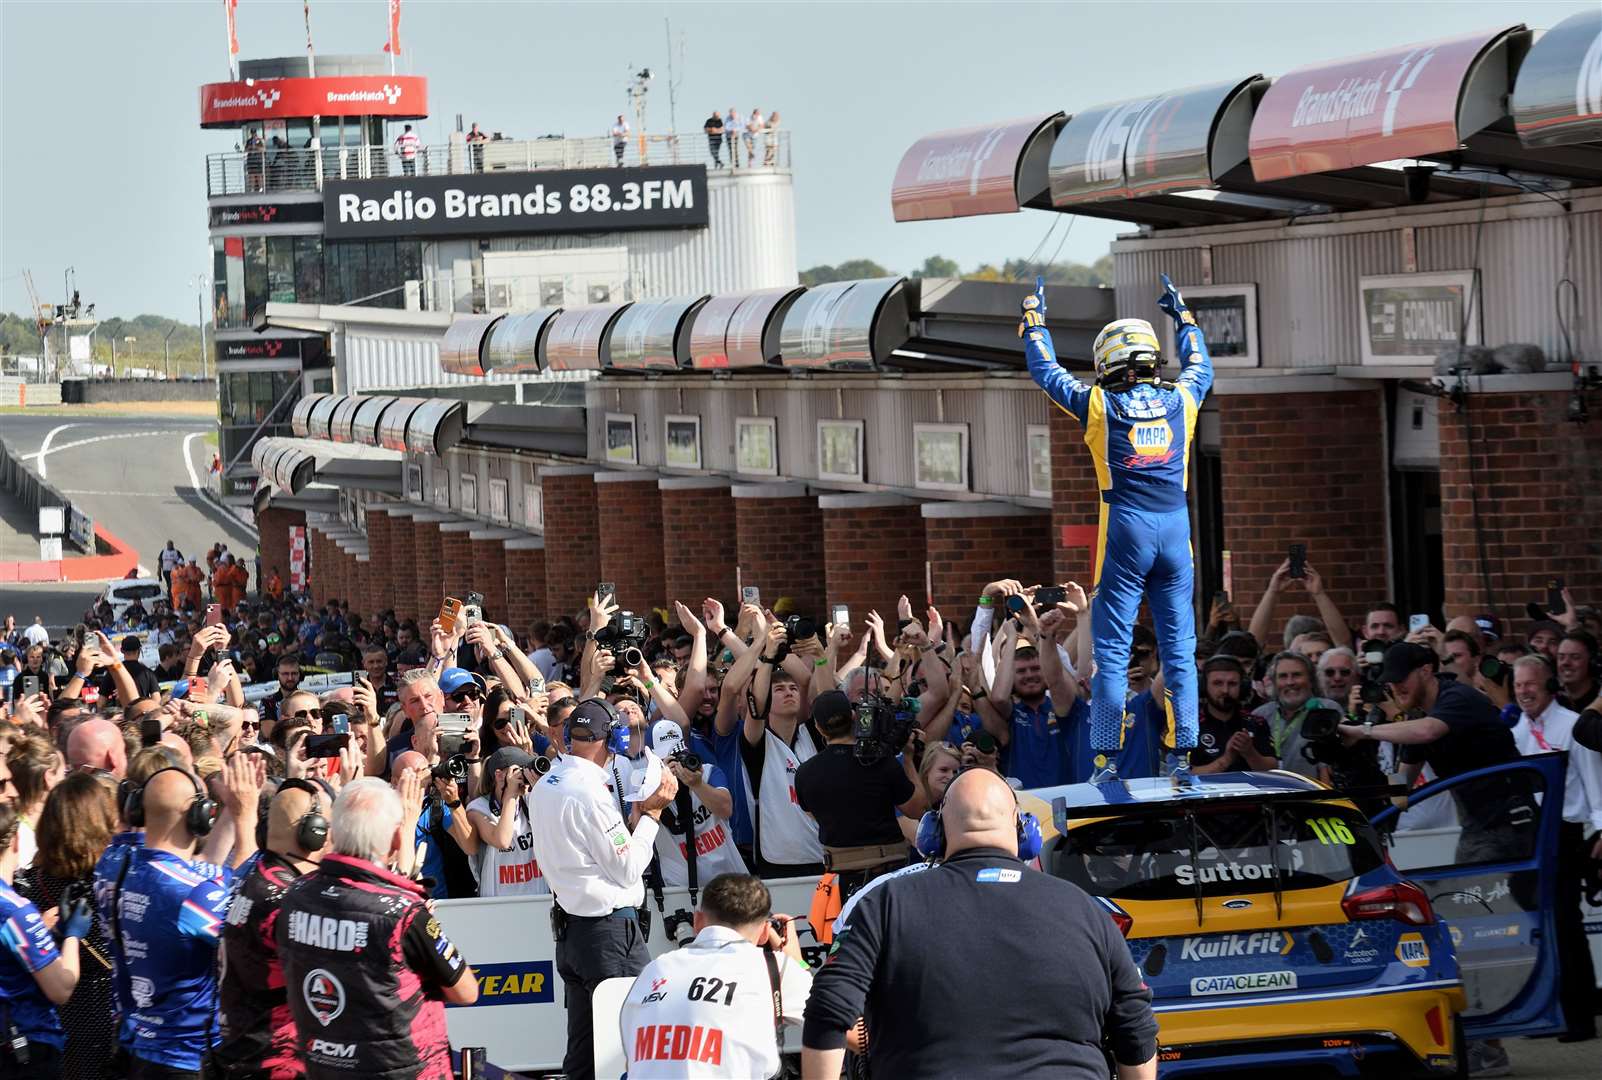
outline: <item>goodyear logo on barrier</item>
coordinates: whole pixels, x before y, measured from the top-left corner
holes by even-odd
[[[554,1002],[554,975],[552,961],[527,961],[519,963],[477,965],[474,970],[479,982],[479,997],[474,1007],[550,1003]]]
[[[1407,966],[1417,968],[1427,967],[1430,957],[1428,946],[1419,933],[1405,933],[1399,938],[1395,953],[1397,959]]]

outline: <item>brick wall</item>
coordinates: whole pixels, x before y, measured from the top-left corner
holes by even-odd
[[[700,616],[700,602],[707,597],[719,598],[730,611],[738,599],[734,569],[738,556],[735,501],[726,482],[679,479],[660,480],[664,555],[665,594],[668,599],[682,601]]]
[[[860,628],[869,610],[877,610],[885,622],[887,638],[893,637],[898,597],[906,594],[920,618],[925,606],[925,535],[920,503],[892,496],[867,495],[820,496],[827,599],[829,604],[842,603],[850,605],[852,625]],[[819,607],[810,613],[826,617],[829,611]]]
[[[1486,543],[1486,566],[1497,611],[1513,633],[1523,633],[1528,624],[1525,603],[1544,600],[1548,578],[1562,577],[1579,604],[1595,604],[1602,600],[1602,534],[1595,526],[1602,521],[1602,422],[1574,423],[1566,419],[1569,392],[1473,393],[1468,400],[1468,422],[1450,401],[1439,400],[1442,518],[1446,616],[1469,614],[1487,609],[1475,522],[1469,451],[1471,422],[1480,519]]]
[[[474,590],[473,549],[469,532],[477,526],[468,522],[448,522],[440,526],[441,550],[441,595],[465,599],[467,593]]]
[[[496,622],[504,622],[516,629],[508,616],[505,543],[495,531],[480,531],[470,535],[472,567],[471,590],[480,593],[484,599],[484,612],[487,619]]]
[[[738,562],[745,584],[759,587],[764,604],[771,605],[784,595],[792,598],[800,612],[826,617],[822,520],[816,499],[807,495],[802,485],[747,485],[732,489]]]
[[[922,507],[927,557],[931,566],[936,605],[946,619],[967,621],[985,584],[1000,577],[1014,577],[1027,585],[1054,581],[1052,513],[999,504],[929,503]]]
[[[398,619],[413,619],[417,618],[415,542],[412,518],[407,515],[385,515],[390,517],[389,529],[393,578],[391,582],[392,602]]]
[[[395,566],[393,537],[396,527],[394,518],[377,506],[368,508],[365,519],[370,554],[367,569],[369,578],[368,591],[371,606],[363,609],[363,615],[375,615],[384,610],[394,607],[395,588],[397,575]],[[410,574],[409,565],[405,571]]]
[[[1273,571],[1284,561],[1291,542],[1306,542],[1308,562],[1319,571],[1333,600],[1349,623],[1359,624],[1367,604],[1390,596],[1385,555],[1389,513],[1385,501],[1384,414],[1380,389],[1321,393],[1242,394],[1218,396],[1222,481],[1224,548],[1232,553],[1233,600],[1243,620],[1249,618]],[[1282,593],[1271,624],[1276,636],[1293,613],[1317,614],[1315,606],[1305,592],[1294,585]]]
[[[314,604],[320,606],[326,602],[337,570],[331,551],[332,546],[321,527],[313,526],[308,529],[308,545],[311,557],[311,564],[308,585],[308,590]]]
[[[1100,507],[1100,497],[1093,464],[1083,437],[1083,427],[1074,417],[1054,406],[1050,411],[1049,429],[1052,490],[1051,533],[1056,581],[1079,581],[1089,590],[1093,577],[1094,545]]]
[[[362,615],[365,619],[380,609],[377,600],[377,585],[378,577],[369,553],[353,554],[351,558],[351,603],[354,612]]]
[[[548,606],[546,595],[546,559],[542,540],[510,540],[504,543],[505,592],[507,609],[507,623],[520,638],[525,638],[533,621],[553,615]]]
[[[594,485],[599,531],[599,580],[614,582],[620,608],[642,614],[666,604],[663,515],[661,494],[655,474],[598,473]]]
[[[414,577],[416,582],[417,621],[425,641],[428,625],[437,614],[441,600],[445,595],[443,584],[443,548],[439,522],[413,520],[413,530],[415,557]]]
[[[539,476],[543,493],[544,533],[551,541],[545,560],[547,614],[575,613],[583,609],[597,582],[601,581],[596,487],[591,470],[562,468],[540,469]]]
[[[305,525],[305,516],[303,511],[269,507],[255,516],[259,537],[257,550],[260,557],[263,577],[270,576],[274,567],[278,569],[287,591],[290,579],[290,527]],[[253,579],[250,585],[259,590],[261,583]]]

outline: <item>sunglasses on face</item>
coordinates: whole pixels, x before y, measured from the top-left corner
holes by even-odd
[[[465,688],[447,695],[450,699],[461,701],[477,701],[482,699],[482,693],[476,688]]]
[[[289,714],[291,719],[302,719],[323,718],[323,709],[319,708],[297,710]]]
[[[1347,668],[1332,668],[1326,669],[1325,674],[1328,676],[1338,676],[1351,677],[1354,673],[1353,669]]]
[[[259,728],[259,721],[241,721],[241,729],[255,729]]]

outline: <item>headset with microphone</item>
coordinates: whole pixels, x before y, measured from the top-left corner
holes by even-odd
[[[212,830],[218,806],[209,796],[199,780],[187,769],[176,766],[168,766],[154,772],[141,784],[129,786],[125,794],[123,809],[125,818],[130,826],[136,828],[144,828],[146,816],[144,804],[145,793],[154,778],[167,772],[179,772],[189,779],[194,787],[194,797],[184,816],[184,822],[190,833],[198,838],[206,837]]]
[[[942,817],[944,798],[941,806],[924,814],[920,820],[917,832],[915,846],[919,853],[930,859],[940,859],[945,856],[946,844],[946,835]],[[1017,834],[1018,856],[1022,861],[1028,862],[1038,857],[1043,847],[1043,837],[1039,820],[1034,814],[1017,809]]]
[[[319,851],[326,845],[331,824],[321,808],[321,798],[326,792],[332,800],[332,793],[323,782],[299,778],[287,778],[280,783],[278,793],[288,790],[304,791],[312,797],[310,807],[295,823],[295,842],[300,849],[309,853]],[[258,848],[266,851],[266,827],[267,819],[264,814],[258,825]]]
[[[571,745],[574,727],[583,727],[590,733],[590,737],[579,741],[598,741],[604,738],[609,752],[627,756],[631,734],[629,724],[620,715],[611,703],[602,698],[591,698],[580,702],[567,715],[563,722],[564,739]]]

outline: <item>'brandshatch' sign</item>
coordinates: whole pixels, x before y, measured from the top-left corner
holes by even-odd
[[[399,236],[467,236],[689,228],[708,226],[706,167],[699,165],[505,172],[440,176],[395,176],[381,179],[328,182],[324,191],[324,235],[331,240]]]

